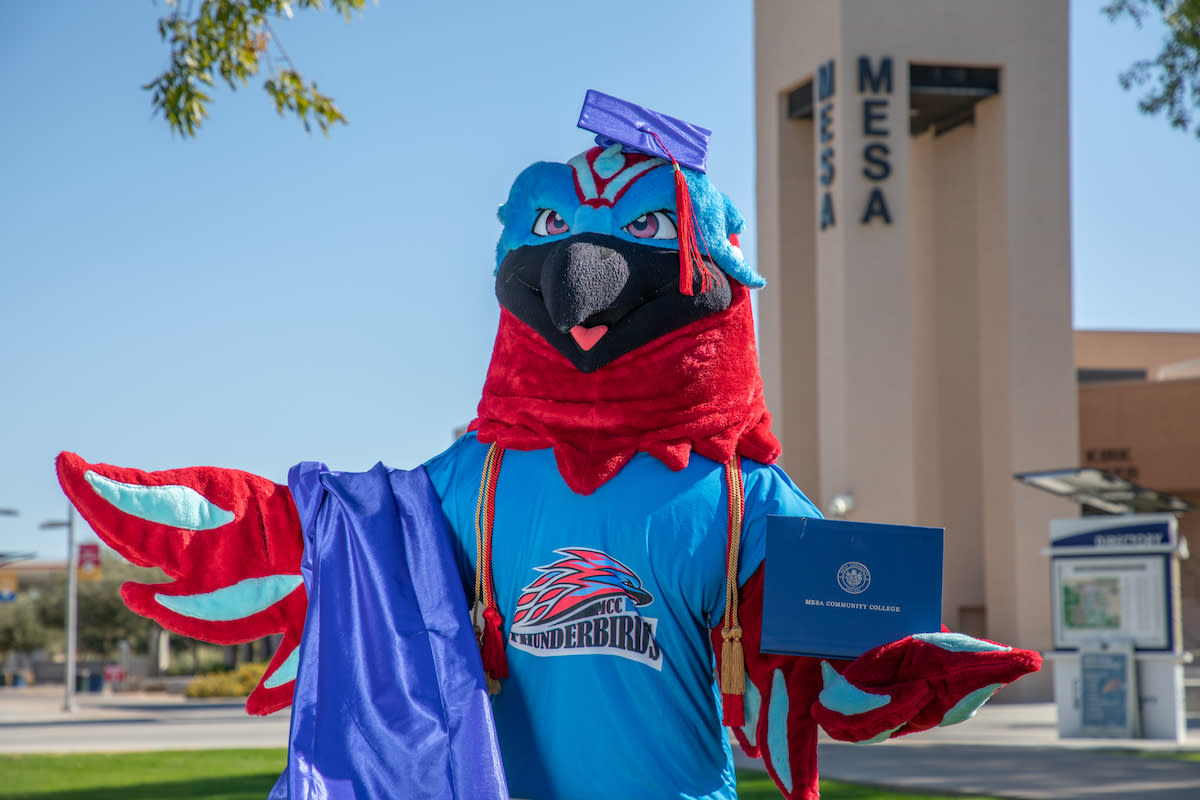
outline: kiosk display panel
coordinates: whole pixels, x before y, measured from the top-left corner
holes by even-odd
[[[1129,638],[1138,650],[1171,650],[1173,646],[1170,621],[1169,560],[1166,555],[1107,555],[1055,560],[1053,567],[1054,643],[1057,649],[1075,649],[1098,638]]]

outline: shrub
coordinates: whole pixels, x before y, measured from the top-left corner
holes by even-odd
[[[185,696],[191,698],[220,697],[245,697],[255,688],[262,678],[267,667],[267,663],[245,663],[232,671],[216,672],[196,677],[188,685],[185,691]]]

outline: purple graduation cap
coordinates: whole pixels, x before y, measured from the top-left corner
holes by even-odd
[[[604,147],[617,142],[632,150],[675,161],[681,165],[702,173],[706,172],[706,160],[711,131],[595,90],[588,89],[577,126],[597,134],[596,143]]]
[[[606,148],[615,144],[645,154],[670,160],[673,166],[676,197],[676,223],[680,261],[679,288],[683,295],[694,295],[693,274],[700,274],[700,293],[709,291],[710,275],[700,252],[701,239],[697,241],[698,232],[686,177],[680,165],[701,173],[706,171],[707,149],[711,131],[594,90],[588,90],[577,126],[596,133],[596,144]]]

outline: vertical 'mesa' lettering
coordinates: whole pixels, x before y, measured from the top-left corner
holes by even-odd
[[[834,160],[833,104],[832,100],[835,90],[834,60],[831,60],[818,67],[817,88],[820,151],[819,170],[819,182],[821,186],[820,215],[819,229],[823,231],[834,226],[835,220],[831,188],[836,174]]]
[[[880,58],[878,69],[873,71],[870,59],[866,55],[858,58],[858,91],[863,96],[862,105],[863,136],[866,141],[863,151],[863,176],[874,183],[860,222],[868,225],[878,216],[886,224],[892,224],[892,219],[881,183],[891,176],[890,149],[886,140],[890,133],[888,126],[889,98],[894,89],[892,57]],[[867,97],[868,91],[875,97]]]

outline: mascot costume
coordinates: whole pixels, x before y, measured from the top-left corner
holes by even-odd
[[[749,289],[765,284],[738,248],[741,214],[705,175],[708,130],[590,91],[578,125],[598,134],[596,145],[564,163],[538,162],[519,174],[502,208],[495,283],[501,311],[494,350],[471,431],[415,471],[336,472],[314,462],[292,468],[286,487],[240,471],[208,467],[149,472],[86,462],[70,452],[58,456],[58,476],[69,498],[106,542],[135,564],[162,567],[171,583],[123,586],[130,608],[181,634],[227,645],[282,633],[281,643],[246,710],[262,715],[292,705],[288,764],[271,798],[426,798],[566,800],[737,797],[727,725],[744,751],[762,761],[786,798],[818,798],[817,729],[847,742],[879,741],[966,719],[1001,686],[1040,666],[1038,654],[947,632],[922,633],[874,648],[851,662],[760,653],[764,570],[764,538],[767,515],[816,516],[820,513],[780,468],[757,365]]]

